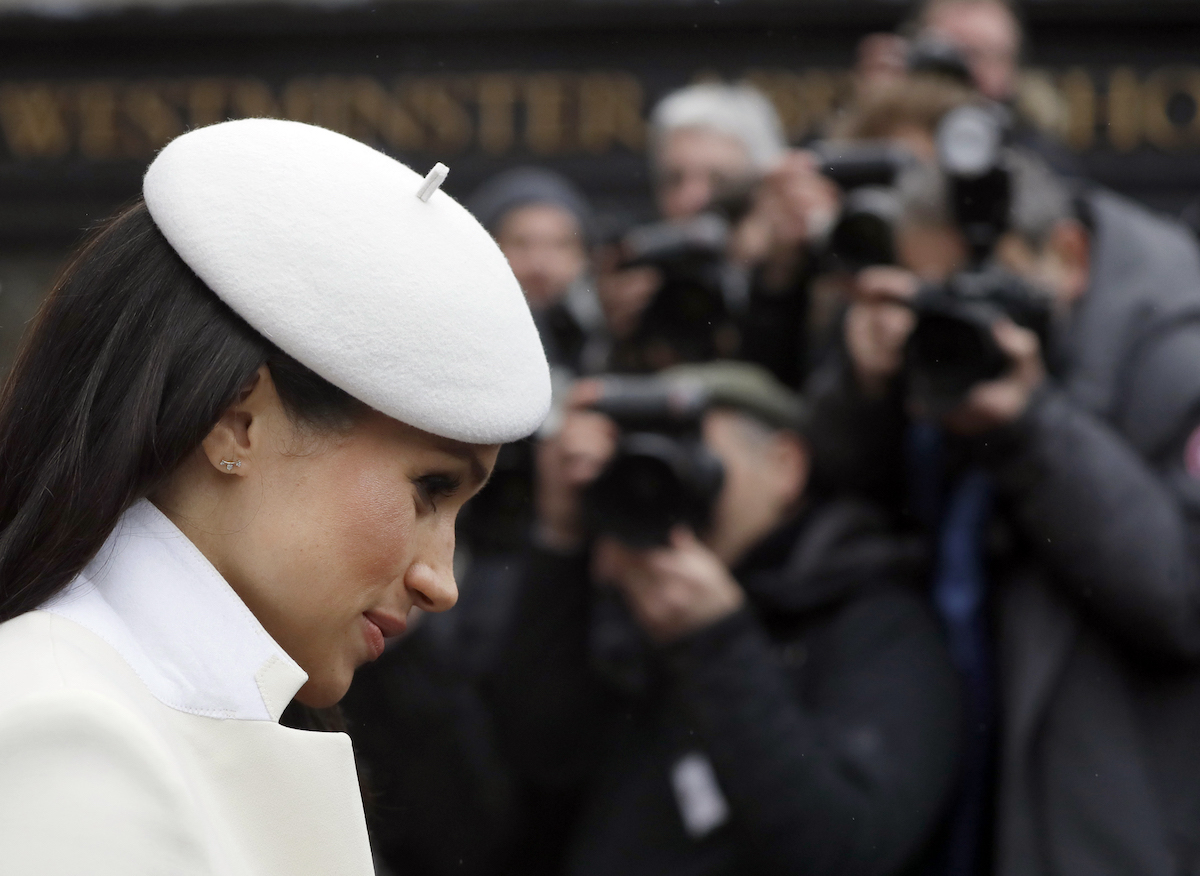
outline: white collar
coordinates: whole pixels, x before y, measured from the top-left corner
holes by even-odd
[[[144,498],[124,513],[99,553],[66,589],[43,605],[42,609],[71,620],[94,632],[121,654],[158,700],[174,709],[210,717],[276,721],[308,676],[276,643],[216,569],[167,517]]]

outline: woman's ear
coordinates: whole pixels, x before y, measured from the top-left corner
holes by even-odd
[[[256,450],[260,450],[264,436],[262,426],[267,411],[281,403],[266,365],[262,365],[241,389],[236,401],[225,410],[216,424],[202,442],[202,452],[211,465],[221,473],[241,476],[248,473],[248,465],[253,462]]]

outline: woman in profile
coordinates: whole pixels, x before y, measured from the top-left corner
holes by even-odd
[[[452,565],[454,516],[490,472],[499,445],[536,429],[550,402],[546,362],[521,291],[488,234],[439,188],[441,166],[424,179],[390,158],[330,131],[289,122],[246,119],[189,132],[166,147],[147,171],[142,200],[96,232],[66,271],[33,323],[0,399],[0,846],[5,874],[370,874],[371,862],[351,748],[344,734],[304,732],[277,723],[291,701],[318,710],[338,703],[358,666],[381,655],[386,638],[403,632],[408,609],[444,610],[456,601]]]

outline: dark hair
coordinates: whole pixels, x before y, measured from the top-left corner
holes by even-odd
[[[38,312],[0,395],[0,622],[35,609],[66,586],[97,553],[123,512],[137,500],[150,494],[200,443],[264,363],[289,414],[299,422],[327,428],[349,423],[361,404],[276,348],[216,297],[171,248],[140,201],[100,228],[76,255]]]

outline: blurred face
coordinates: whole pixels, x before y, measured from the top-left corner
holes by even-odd
[[[717,194],[749,179],[753,173],[750,157],[744,145],[737,138],[706,128],[679,128],[664,135],[656,154],[656,194],[660,212],[666,219],[684,219],[695,215],[705,209]]]
[[[808,456],[803,444],[794,433],[771,429],[735,411],[714,410],[706,414],[703,425],[703,439],[706,446],[721,461],[725,471],[725,479],[714,510],[713,524],[706,540],[710,548],[727,566],[731,566],[784,521],[799,501],[808,479]]]
[[[966,243],[961,233],[955,227],[914,223],[901,223],[896,234],[897,257],[900,265],[917,275],[922,281],[934,283],[946,280],[954,273],[966,267],[969,255]]]
[[[369,410],[343,433],[323,436],[291,422],[264,368],[253,390],[227,413],[194,456],[154,500],[212,562],[279,645],[310,675],[296,698],[308,706],[323,707],[336,703],[348,689],[355,668],[381,655],[385,638],[402,634],[410,608],[441,612],[454,604],[458,595],[453,575],[454,521],[463,503],[480,488],[494,464],[499,446],[468,445],[434,436]],[[242,466],[226,473],[219,459],[241,459]]]
[[[526,296],[531,308],[538,310],[546,308],[559,300],[568,288],[584,271],[587,258],[581,231],[577,219],[568,211],[552,204],[530,204],[512,209],[502,220],[496,238]]]
[[[1090,236],[1078,220],[1069,219],[1058,222],[1042,246],[1036,248],[1014,233],[1005,234],[997,244],[995,256],[1001,265],[1052,296],[1056,311],[1061,315],[1067,315],[1075,303],[1086,293],[1090,280]]]
[[[936,7],[930,12],[926,25],[927,32],[958,48],[963,55],[981,92],[989,98],[1002,101],[1011,99],[1015,94],[1020,43],[1020,34],[1018,24],[1008,9],[1001,4],[984,0],[965,0]]]

